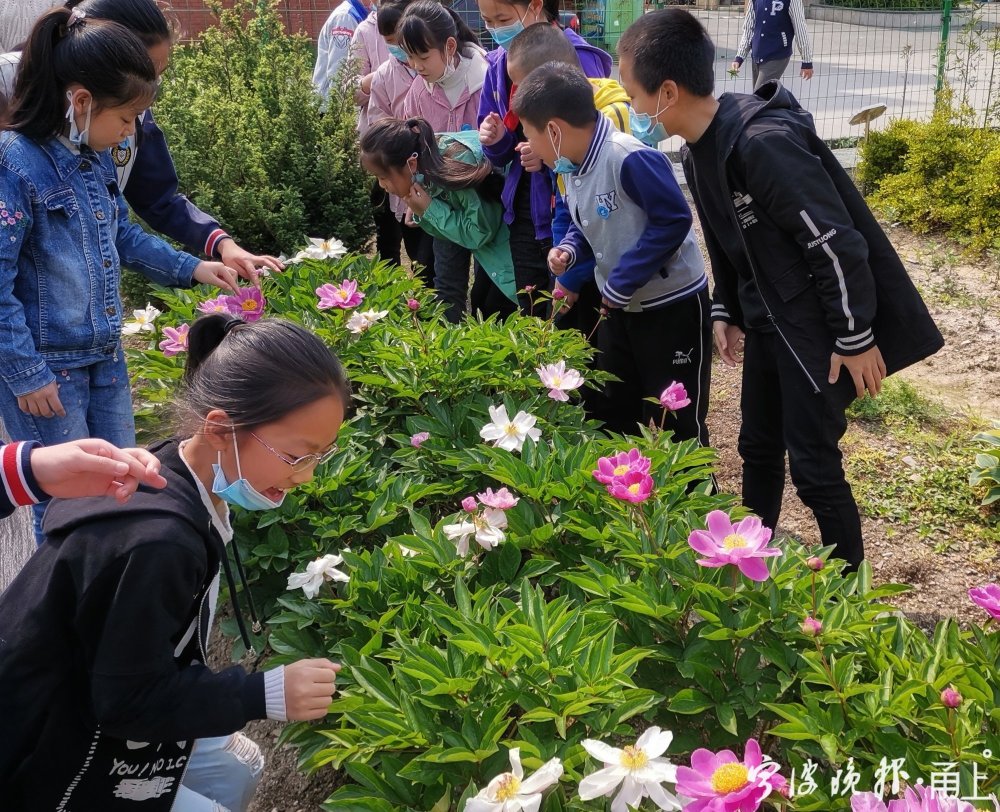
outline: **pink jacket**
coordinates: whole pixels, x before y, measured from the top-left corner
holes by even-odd
[[[402,104],[403,118],[420,117],[426,119],[436,133],[457,132],[466,129],[478,129],[478,115],[479,101],[486,70],[486,61],[482,51],[476,48],[471,58],[463,57],[459,69],[465,72],[469,81],[453,105],[449,100],[444,90],[436,84],[429,90],[425,81],[419,76],[412,84]]]
[[[391,57],[378,68],[372,80],[370,97],[367,109],[367,123],[365,129],[385,118],[393,118],[402,119],[407,117],[403,111],[403,102],[418,75],[405,64]],[[406,210],[406,205],[398,196],[390,195],[390,207],[398,219],[402,220]]]
[[[365,94],[360,87],[360,79],[375,71],[388,60],[394,61],[388,51],[383,37],[377,32],[376,13],[374,9],[358,26],[353,35],[349,53],[351,59],[355,62],[359,84],[355,91],[355,99],[359,106],[358,123],[359,133],[364,134],[370,125],[369,107],[371,94]]]

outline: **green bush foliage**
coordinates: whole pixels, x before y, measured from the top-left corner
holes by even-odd
[[[1000,132],[969,125],[965,115],[946,104],[941,104],[929,123],[898,121],[892,123],[885,133],[873,133],[863,147],[860,178],[872,192],[870,199],[873,205],[891,219],[904,223],[917,232],[943,230],[950,236],[976,250],[1000,248]]]
[[[972,438],[974,443],[980,444],[981,450],[975,455],[975,466],[969,481],[973,487],[985,489],[985,494],[982,499],[982,506],[992,505],[1000,499],[1000,424],[994,424],[994,428],[977,434]]]
[[[289,253],[309,235],[327,235],[333,232],[352,250],[362,249],[369,239],[372,227],[368,190],[371,185],[358,164],[355,105],[347,82],[332,92],[328,109],[322,114],[311,80],[315,49],[305,36],[286,34],[275,11],[276,1],[237,0],[223,9],[221,1],[206,2],[219,21],[192,44],[176,48],[154,111],[170,145],[182,189],[204,210],[214,215],[241,244],[258,252]]]
[[[798,793],[767,800],[793,810],[849,810],[848,770],[860,773],[859,791],[892,781],[891,764],[926,782],[947,761],[960,773],[962,793],[995,791],[1000,777],[985,751],[1000,752],[1000,635],[944,622],[930,638],[887,603],[906,587],[873,585],[869,566],[844,576],[835,561],[813,570],[802,547],[787,539],[765,582],[752,582],[732,567],[704,568],[686,540],[710,510],[732,510],[732,497],[711,492],[708,478],[715,453],[692,442],[676,443],[654,428],[635,438],[607,437],[584,420],[578,405],[549,400],[534,368],[559,360],[585,371],[589,350],[581,337],[535,318],[448,326],[427,293],[404,271],[355,256],[336,262],[307,261],[265,281],[268,313],[300,321],[321,335],[341,356],[357,389],[357,412],[343,428],[336,457],[274,512],[237,515],[236,539],[251,570],[252,588],[267,617],[267,640],[278,663],[306,656],[330,656],[343,664],[331,713],[320,723],[289,725],[284,738],[299,747],[304,770],[339,768],[351,779],[327,801],[329,810],[460,812],[470,796],[507,768],[508,749],[518,747],[527,773],[554,756],[562,759],[566,774],[544,801],[543,811],[606,809],[606,801],[580,801],[576,783],[595,769],[580,743],[588,737],[622,745],[652,724],[675,732],[667,757],[682,764],[696,747],[742,749],[749,736],[759,737]],[[462,498],[489,488],[507,487],[520,501],[507,512],[506,538],[495,549],[459,555],[444,528],[463,519]],[[131,351],[140,423],[160,432],[184,357],[164,358],[153,336],[149,349]],[[599,457],[635,447],[650,459],[655,497],[635,505],[613,498],[591,475]],[[346,330],[347,312],[317,310],[315,287],[346,278],[358,280],[367,307],[387,314],[360,336]],[[486,445],[480,436],[490,405],[535,414],[542,436],[516,453]],[[285,587],[288,575],[329,552],[343,554],[347,584],[323,583],[316,598]],[[170,308],[160,326],[189,322],[205,291],[158,291]],[[957,711],[944,708],[939,693],[952,683],[965,699]],[[808,616],[823,623],[816,637],[801,626]],[[430,435],[418,448],[410,442],[416,431]],[[412,296],[421,304],[414,313],[405,304]]]

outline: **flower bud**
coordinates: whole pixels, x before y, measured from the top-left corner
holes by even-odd
[[[469,513],[474,513],[478,508],[478,503],[475,497],[471,496],[468,496],[461,501],[462,509]]]
[[[815,572],[818,572],[823,570],[825,566],[825,562],[819,557],[814,556],[807,559],[806,564],[809,569]]]
[[[552,298],[556,300],[560,300],[565,298],[565,293],[562,289],[557,289],[552,293]]]
[[[527,285],[523,288],[526,293],[530,293],[534,291],[537,287],[534,285]]]
[[[420,307],[420,302],[414,298],[410,298],[407,302],[407,306],[410,311],[417,311]]]
[[[954,709],[959,707],[963,700],[962,695],[955,689],[953,685],[950,684],[941,692],[940,699],[945,708]]]
[[[415,448],[420,448],[421,446],[430,436],[429,432],[419,432],[411,435],[410,442],[411,446]]]
[[[823,626],[821,621],[810,616],[804,619],[800,627],[803,634],[814,637],[818,636],[822,631]]]

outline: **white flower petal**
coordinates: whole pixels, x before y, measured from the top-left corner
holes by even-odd
[[[507,413],[505,405],[502,404],[498,406],[490,406],[488,410],[490,415],[491,421],[495,424],[500,424],[504,425],[510,422]]]
[[[644,784],[646,793],[649,797],[659,808],[665,812],[669,812],[682,809],[682,805],[676,795],[668,792],[657,782],[648,782]]]
[[[519,748],[512,748],[509,752],[509,761],[511,765],[511,773],[520,781],[523,777],[523,769],[520,758],[519,752]]]
[[[589,740],[583,740],[582,745],[587,753],[597,760],[607,764],[619,765],[623,754],[622,750],[606,744],[598,740]]]
[[[582,779],[579,785],[579,796],[583,801],[611,794],[627,775],[627,771],[619,766],[608,766]]]
[[[122,327],[122,333],[126,335],[133,335],[139,333],[142,325],[137,322],[125,322]]]
[[[542,800],[542,793],[537,793],[527,796],[519,794],[508,803],[508,810],[505,812],[537,812],[540,808]]]
[[[611,812],[628,812],[628,807],[638,807],[644,795],[644,789],[642,785],[636,781],[631,776],[627,776],[622,784],[622,788],[612,802],[611,807]]]
[[[485,789],[472,799],[469,799],[464,807],[465,812],[502,812],[504,803],[492,801],[487,798],[485,794],[488,791]]]
[[[660,757],[668,748],[673,738],[672,732],[668,730],[664,732],[661,728],[653,726],[645,730],[636,742],[636,747],[642,749],[650,759]]]
[[[650,760],[643,768],[635,773],[638,780],[659,782],[676,783],[676,775],[677,767],[665,759],[659,758],[655,758]]]
[[[534,773],[521,784],[519,795],[524,795],[540,793],[552,786],[557,784],[564,771],[560,758],[554,758],[544,764]]]

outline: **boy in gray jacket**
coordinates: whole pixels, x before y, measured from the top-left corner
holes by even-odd
[[[513,106],[533,150],[557,173],[564,175],[567,205],[573,222],[564,240],[549,253],[549,268],[556,277],[586,257],[594,260],[596,280],[607,314],[598,329],[599,367],[619,379],[608,384],[595,414],[612,432],[636,433],[638,423],[660,422],[663,410],[645,399],[656,399],[674,380],[683,384],[692,402],[666,424],[678,439],[696,438],[708,445],[707,414],[711,350],[711,335],[705,267],[691,228],[693,218],[665,155],[620,132],[596,110],[592,86],[579,70],[561,63],[549,63],[532,71],[515,95]]]

